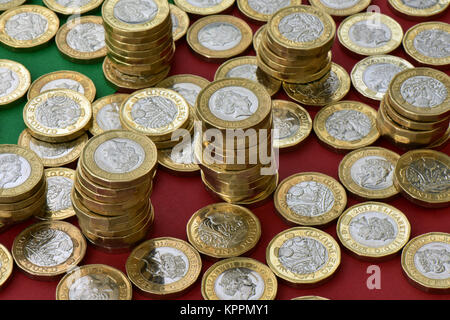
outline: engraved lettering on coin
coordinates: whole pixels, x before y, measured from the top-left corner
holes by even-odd
[[[76,26],[69,31],[66,37],[66,41],[69,46],[73,49],[79,52],[94,52],[100,50],[105,47],[105,31],[103,26],[99,24],[93,23],[84,23]]]
[[[139,24],[148,22],[154,19],[158,12],[158,7],[156,3],[152,0],[120,0],[114,7],[113,11],[115,17],[125,23],[132,24]]]
[[[403,3],[407,6],[417,9],[426,9],[431,7],[437,4],[439,0],[402,0]]]
[[[239,121],[247,119],[255,113],[259,106],[259,101],[257,96],[247,88],[234,86],[218,89],[210,98],[209,103],[209,108],[214,115],[220,119],[227,121]]]
[[[446,86],[440,81],[434,78],[426,76],[414,76],[404,81],[401,86],[400,91],[403,98],[409,103],[415,106],[415,107],[430,108],[434,107],[443,103],[448,96],[448,92]]]
[[[300,120],[293,112],[277,109],[273,109],[273,127],[275,131],[278,131],[278,139],[284,139],[289,138],[293,136],[297,133],[300,128]]]
[[[20,80],[19,76],[13,71],[7,68],[1,68],[0,66],[0,98],[4,97],[10,94],[19,86]]]
[[[251,64],[247,64],[243,65],[237,66],[228,71],[227,75],[226,73],[226,78],[243,78],[248,79],[254,81],[258,81],[257,73],[256,73],[258,68],[257,65]]]
[[[255,11],[262,14],[267,15],[271,15],[283,8],[287,7],[291,5],[291,1],[289,0],[248,0],[248,5]]]
[[[28,260],[35,265],[42,267],[51,267],[63,264],[65,262],[70,258],[73,252],[74,245],[72,240],[69,235],[62,231],[54,229],[42,229],[36,231],[31,234],[31,239],[24,245],[24,254],[27,260]]]
[[[183,96],[191,106],[195,106],[196,101],[198,95],[202,89],[201,87],[192,83],[177,83],[169,88],[177,92]]]
[[[303,85],[304,84],[299,84],[294,87],[294,91],[309,98],[314,100],[322,98],[327,98],[331,96],[339,89],[340,85],[340,81],[336,73],[331,70],[329,77],[324,81],[319,81],[313,82]]]
[[[419,33],[414,39],[413,43],[418,52],[428,57],[437,58],[446,58],[450,56],[450,33],[442,30],[435,29],[431,30],[425,30]]]
[[[56,0],[56,3],[64,7],[69,8],[80,8],[90,3],[92,1],[90,0]]]
[[[71,195],[71,191],[73,186],[73,180],[65,177],[60,176],[56,176],[47,178],[47,211],[54,212],[66,209],[72,207]]]
[[[321,20],[316,16],[311,14],[305,13],[293,13],[281,19],[278,28],[282,35],[288,39],[294,42],[307,42],[314,41],[322,35],[324,31],[324,26]]]
[[[375,156],[368,156],[357,160],[353,165],[350,170],[352,179],[360,186],[367,189],[376,190],[387,189],[393,185],[393,177],[395,166],[390,162],[383,157]]]
[[[290,271],[297,274],[307,274],[319,271],[326,263],[328,259],[328,252],[325,246],[317,240],[310,238],[297,236],[284,242],[279,249],[278,254],[278,259],[285,268]]]
[[[320,0],[324,5],[330,8],[337,9],[345,9],[350,8],[354,6],[360,2],[360,0]]]
[[[28,161],[24,158],[18,155],[10,153],[4,153],[0,155],[0,189],[6,189],[13,188],[17,187],[21,185],[30,177],[31,173],[31,166]]]
[[[363,74],[363,80],[367,87],[375,92],[386,93],[389,87],[390,82],[396,74],[402,71],[402,68],[393,64],[385,63],[381,63],[379,64],[374,64],[367,67]]]
[[[113,103],[105,105],[104,107],[99,110],[96,116],[96,120],[97,124],[101,129],[105,131],[118,129],[122,129],[119,113],[120,105],[114,101]]]
[[[176,118],[178,114],[178,109],[174,102],[166,98],[158,96],[154,96],[140,99],[132,106],[131,115],[134,122],[144,127],[153,129],[158,128],[163,128],[171,124]]]
[[[433,242],[424,245],[415,253],[414,258],[414,263],[419,272],[428,278],[435,279],[439,280],[450,279],[450,244],[441,242]]]
[[[398,233],[398,227],[395,221],[387,215],[381,212],[372,211],[359,214],[352,219],[349,224],[349,229],[351,237],[359,243],[372,248],[378,248],[388,245],[394,241]]]
[[[198,32],[198,40],[201,45],[211,50],[218,51],[228,50],[234,48],[241,42],[242,38],[242,34],[239,28],[230,23],[226,23],[216,22],[217,23],[212,23],[205,26]]]
[[[76,280],[72,284],[69,289],[69,300],[118,300],[120,295],[119,288],[114,280],[107,276],[102,274],[91,274],[82,277]]]
[[[61,158],[69,154],[75,148],[76,141],[55,144],[49,143],[43,141],[35,140],[30,140],[29,146],[31,150],[32,150],[42,159],[56,159]]]
[[[79,104],[75,101],[68,97],[64,95],[56,95],[49,98],[39,105],[36,109],[36,120],[41,124],[49,128],[56,128],[61,129],[69,127],[77,122],[81,115],[81,109]]]
[[[184,253],[177,249],[169,247],[154,248],[145,258],[144,256],[141,260],[142,264],[141,273],[143,277],[147,279],[147,280],[156,284],[165,285],[173,283],[183,278],[187,273],[189,269],[189,263],[188,259]]]
[[[57,79],[48,82],[41,88],[40,93],[42,93],[49,90],[58,89],[69,89],[77,92],[83,94],[85,93],[84,87],[77,81],[70,79]]]
[[[37,38],[44,34],[48,28],[48,23],[47,19],[43,16],[39,14],[35,13],[28,13],[26,12],[15,15],[8,20],[5,25],[5,31],[11,38],[22,41],[32,40]]]
[[[292,186],[288,191],[286,195],[286,202],[289,208],[294,212],[299,215],[307,217],[313,217],[320,216],[331,210],[334,204],[335,200],[333,193],[329,188],[322,184],[314,181],[305,181]]]
[[[367,20],[360,21],[351,26],[349,30],[349,35],[350,39],[360,47],[371,48],[375,48],[383,46],[388,43],[391,39],[392,33],[389,27],[383,23],[377,23],[369,19]]]
[[[196,7],[205,8],[207,8],[219,5],[223,0],[186,0],[188,3]]]
[[[437,160],[430,158],[422,158],[412,162],[405,170],[405,177],[415,188],[423,192],[435,194],[449,192],[450,190],[450,169],[443,163]]]
[[[264,281],[260,274],[248,268],[233,268],[225,271],[218,276],[214,284],[214,290],[217,296],[221,300],[259,300],[264,293],[265,285]]]
[[[94,159],[96,164],[103,170],[112,173],[128,173],[140,167],[145,159],[145,151],[141,145],[132,140],[124,138],[114,138],[100,144],[94,152]]]
[[[232,248],[238,246],[246,239],[248,232],[248,226],[246,222],[242,217],[226,213],[216,212],[204,218],[204,219],[198,227],[198,235],[202,242],[203,242],[209,246],[216,248]]]
[[[355,141],[361,139],[365,137],[371,132],[372,126],[371,122],[368,116],[367,116],[361,112],[354,110],[342,110],[335,112],[327,119],[325,124],[327,132],[333,137],[339,140],[344,141]]]

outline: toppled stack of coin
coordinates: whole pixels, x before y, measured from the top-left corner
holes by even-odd
[[[261,36],[261,41],[256,50],[259,68],[272,77],[290,83],[309,83],[325,77],[330,73],[332,62],[331,48],[334,42],[336,34],[336,26],[331,16],[319,9],[306,5],[301,6],[291,6],[277,11],[271,18]]]
[[[116,87],[121,89],[136,90],[154,86],[168,75],[175,51],[175,47],[172,32],[172,23],[168,1],[163,0],[134,2],[126,0],[106,0],[102,7],[102,16],[104,21],[107,55],[103,64],[103,71],[107,80]]]
[[[224,201],[237,204],[252,204],[265,199],[275,190],[278,180],[277,172],[268,168],[273,168],[272,137],[271,131],[273,123],[271,97],[263,86],[251,80],[239,78],[228,78],[213,82],[200,92],[197,102],[197,118],[201,121],[203,134],[198,134],[195,144],[195,156],[199,163],[202,179],[207,189]]]
[[[437,148],[448,142],[450,115],[450,77],[443,72],[430,68],[415,68],[403,71],[396,75],[390,83],[388,91],[380,105],[377,118],[377,125],[380,133],[394,144],[403,149],[426,148]]]
[[[145,238],[154,220],[153,208],[150,200],[153,184],[152,180],[155,173],[157,161],[157,149],[150,139],[142,135],[124,130],[111,130],[93,137],[84,148],[78,164],[74,187],[72,191],[72,203],[79,221],[80,228],[89,241],[95,245],[108,251],[115,251],[128,248]]]

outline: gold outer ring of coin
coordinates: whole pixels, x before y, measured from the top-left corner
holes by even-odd
[[[447,154],[437,151],[425,149],[420,149],[407,152],[401,156],[397,163],[395,170],[395,182],[401,192],[408,200],[421,206],[434,208],[445,207],[450,204],[450,195],[448,190],[439,190],[439,192],[431,192],[418,189],[410,180],[408,175],[414,173],[419,174],[420,170],[418,162],[422,162],[422,166],[426,166],[423,162],[427,159],[440,163],[442,171],[442,167],[450,168],[450,158]],[[412,172],[408,172],[412,163],[415,163],[414,168],[411,169]],[[425,169],[428,171],[429,164],[427,164]],[[426,172],[425,176],[431,174]]]
[[[401,262],[403,273],[411,284],[415,287],[429,293],[440,293],[446,294],[450,293],[450,279],[449,277],[442,279],[426,276],[417,268],[416,257],[417,253],[425,246],[434,243],[438,243],[448,245],[450,242],[450,234],[443,232],[432,232],[419,235],[410,240],[403,249],[401,257]]]
[[[41,91],[48,83],[59,80],[69,80],[74,81],[80,84],[84,91],[83,95],[85,95],[90,102],[94,101],[96,94],[96,88],[94,82],[88,77],[81,73],[75,71],[67,70],[61,70],[45,74],[33,81],[28,91],[27,98],[29,101],[45,91]],[[57,88],[51,89],[53,90]]]
[[[303,84],[298,84],[283,82],[283,89],[290,98],[305,105],[314,106],[324,106],[331,103],[339,101],[345,97],[349,91],[351,86],[350,77],[345,69],[339,65],[333,62],[331,68],[330,75],[322,78],[314,82]],[[333,81],[337,80],[339,84],[334,92],[330,92],[330,88],[332,88]],[[314,94],[319,91],[319,95]]]
[[[447,0],[437,0],[434,5],[428,8],[422,9],[415,8],[408,6],[401,0],[388,0],[389,5],[395,10],[399,13],[409,18],[421,18],[430,19],[433,17],[444,13],[450,4]]]
[[[247,253],[257,245],[261,236],[261,227],[259,219],[248,209],[243,207],[226,203],[217,203],[206,206],[200,209],[193,214],[186,225],[186,229],[188,241],[201,253],[207,256],[220,259],[221,258],[227,258],[236,257]],[[221,245],[215,246],[204,241],[199,233],[199,229],[205,221],[215,216],[215,214],[224,215],[228,216],[229,219],[237,219],[246,226],[246,234],[245,238],[240,240],[239,243],[235,243],[231,246],[222,247]]]
[[[403,249],[409,240],[411,231],[411,226],[405,214],[393,206],[379,202],[365,202],[353,206],[347,209],[340,217],[337,223],[337,235],[342,245],[353,255],[362,260],[369,261],[385,261],[392,258]],[[372,246],[369,244],[361,242],[354,238],[351,229],[351,225],[354,219],[358,217],[363,217],[369,220],[374,213],[381,215],[392,224],[393,221],[396,225],[396,233],[394,238],[388,244],[380,246]]]
[[[31,82],[31,77],[30,73],[27,68],[23,65],[17,62],[10,60],[4,59],[0,59],[0,68],[8,69],[12,73],[18,78],[18,85],[10,92],[7,91],[7,94],[0,96],[0,108],[11,104],[21,99],[27,92],[30,86]]]
[[[274,194],[274,203],[276,210],[285,221],[292,225],[313,226],[327,226],[338,218],[344,210],[347,204],[347,196],[344,187],[335,179],[327,175],[315,172],[306,172],[304,173],[295,174],[283,180],[278,186]],[[287,200],[287,196],[291,188],[304,182],[314,182],[325,187],[332,192],[334,200],[332,207],[320,215],[314,216],[305,216],[297,213],[290,207]]]
[[[25,0],[11,0],[11,1],[4,3],[0,4],[0,12],[3,11],[5,11],[9,9],[17,7],[21,5],[27,1]]]
[[[366,147],[374,143],[380,136],[377,126],[377,111],[371,107],[363,103],[355,101],[341,101],[332,103],[321,109],[316,115],[313,121],[313,129],[320,142],[338,152],[346,152],[349,150],[354,150],[359,148]],[[353,110],[364,114],[369,120],[371,124],[371,128],[368,134],[363,138],[352,141],[347,141],[339,140],[329,134],[326,127],[326,123],[329,117],[333,115],[334,113],[343,110]]]
[[[219,67],[216,71],[214,78],[215,81],[232,77],[227,75],[235,68],[245,65],[250,65],[257,66],[257,58],[254,56],[246,56],[242,57],[239,57],[228,60],[221,65]],[[265,87],[271,96],[275,95],[279,90],[281,86],[281,81],[270,76],[266,74],[259,69],[257,69],[256,72],[257,81]]]
[[[389,175],[390,173],[393,180],[394,170],[397,162],[400,157],[400,155],[390,150],[379,147],[367,147],[365,148],[361,148],[353,151],[344,156],[339,165],[338,174],[339,172],[339,179],[344,186],[350,193],[358,198],[375,200],[380,199],[389,199],[397,195],[399,191],[393,183],[389,186],[384,188],[378,189],[373,188],[373,189],[364,187],[354,180],[352,176],[352,168],[360,159],[368,157],[376,157],[385,161],[388,162],[392,169],[389,173],[389,169],[384,168]]]
[[[274,13],[285,7],[280,7],[275,11],[271,13],[262,13],[258,11],[257,11],[249,4],[249,0],[236,0],[237,4],[238,7],[241,13],[249,19],[258,23],[262,23],[267,22]],[[293,6],[300,5],[302,4],[302,0],[290,0],[288,6]]]
[[[62,221],[44,221],[32,225],[23,230],[14,240],[12,247],[12,255],[16,264],[25,274],[31,278],[39,280],[53,280],[57,279],[63,274],[79,264],[84,258],[86,251],[87,243],[80,230],[70,223]],[[34,235],[38,232],[47,233],[51,230],[67,237],[71,240],[73,247],[71,254],[61,263],[57,265],[47,266],[41,266],[32,261],[27,258],[26,253],[29,251],[25,248],[29,245],[29,242],[35,240]]]
[[[267,29],[267,24],[265,24],[262,26],[254,33],[252,43],[253,43],[253,47],[255,51],[256,53],[262,40],[263,35],[265,34],[265,30]]]
[[[130,253],[125,266],[128,277],[134,285],[137,288],[143,293],[154,297],[167,298],[171,298],[188,290],[197,280],[200,274],[202,266],[202,261],[200,255],[195,248],[185,241],[179,239],[168,237],[160,237],[145,241],[139,245]],[[182,278],[175,282],[167,284],[159,284],[149,281],[147,277],[142,272],[143,268],[146,264],[145,259],[153,250],[160,248],[169,248],[176,251],[179,257],[178,252],[182,253],[188,261],[188,269]],[[151,271],[144,271],[151,275]]]
[[[332,236],[325,232],[315,228],[307,227],[294,227],[281,232],[274,237],[267,246],[266,253],[266,262],[275,275],[288,284],[299,288],[306,287],[314,287],[322,284],[331,278],[335,274],[341,263],[341,251],[338,243]],[[311,239],[316,241],[321,244],[328,253],[328,259],[318,271],[302,274],[295,273],[284,266],[278,258],[283,245],[287,242],[295,238],[306,239]]]
[[[149,35],[147,34],[142,37],[131,37],[128,35],[123,35],[115,33],[113,30],[109,29],[107,25],[104,25],[105,29],[105,40],[113,44],[122,44],[123,49],[127,49],[126,46],[130,46],[130,50],[137,50],[141,51],[151,49],[158,46],[162,45],[164,43],[173,41],[173,36],[172,31],[169,26],[170,19],[167,19],[167,23],[165,25],[161,30],[153,32]]]
[[[370,67],[375,64],[387,64],[392,65],[400,69],[401,71],[414,68],[414,66],[406,60],[396,56],[388,55],[374,55],[365,58],[358,62],[353,68],[351,72],[351,80],[353,85],[358,92],[369,99],[381,101],[387,92],[373,90],[373,88],[370,88],[364,80],[365,72],[367,72]]]
[[[156,58],[150,57],[138,58],[126,56],[120,54],[114,51],[107,45],[108,51],[107,55],[111,61],[115,62],[119,70],[125,71],[133,73],[133,66],[136,66],[136,70],[141,70],[155,73],[160,71],[166,67],[172,61],[175,51],[175,46],[170,46],[163,52],[158,52]]]
[[[103,2],[103,0],[90,0],[87,4],[80,6],[67,6],[61,5],[58,1],[54,0],[43,0],[43,2],[47,7],[53,11],[64,15],[81,14],[91,11],[99,7]]]
[[[289,101],[281,100],[272,100],[272,110],[274,119],[279,118],[281,122],[283,119],[277,114],[284,114],[286,118],[288,118],[295,123],[299,122],[297,131],[290,135],[286,137],[281,137],[278,139],[274,139],[273,144],[275,148],[282,149],[287,149],[298,145],[308,138],[312,130],[312,120],[307,110],[301,106],[295,103]],[[294,116],[297,120],[296,120],[290,116]]]
[[[320,9],[333,16],[340,17],[348,16],[353,15],[360,12],[364,10],[370,5],[371,1],[372,0],[360,0],[350,7],[340,9],[336,8],[333,8],[326,5],[321,1],[319,0],[309,0],[311,5]]]
[[[7,248],[4,245],[0,244],[0,288],[5,285],[10,278],[14,267],[14,263],[13,258],[11,254]]]
[[[443,136],[439,139],[426,147],[426,148],[438,150],[442,149],[447,146],[448,143],[450,139],[450,124],[447,130]]]
[[[165,149],[158,149],[158,161],[159,165],[160,165],[176,175],[189,175],[193,174],[197,175],[200,169],[198,165],[194,162],[189,163],[177,162],[172,160],[171,155],[174,148],[169,148]]]
[[[101,17],[97,16],[84,16],[79,18],[70,20],[65,25],[61,26],[56,35],[55,40],[58,49],[62,55],[71,61],[85,63],[95,63],[99,61],[106,56],[107,50],[105,45],[98,50],[94,51],[83,52],[73,48],[68,44],[67,39],[68,34],[78,26],[85,24],[92,24],[99,25],[103,30],[103,21]]]
[[[207,270],[202,277],[201,292],[203,299],[208,300],[222,300],[215,290],[218,279],[220,277],[231,270],[238,269],[246,269],[259,275],[264,283],[263,288],[264,288],[257,300],[275,300],[278,289],[278,282],[275,275],[268,266],[252,258],[240,257],[235,257],[222,260],[215,263],[210,267]],[[225,296],[223,300],[233,300],[229,298],[227,298]],[[223,292],[222,295],[227,296]],[[243,279],[246,279],[243,274]]]
[[[189,46],[194,52],[202,58],[212,62],[221,62],[243,53],[249,48],[252,43],[253,35],[252,29],[250,27],[244,20],[230,15],[214,15],[210,16],[204,17],[195,22],[189,27],[186,38]],[[241,41],[232,48],[224,50],[214,50],[206,47],[201,44],[199,38],[199,32],[209,25],[219,23],[231,25],[240,30],[241,36]]]
[[[97,116],[102,109],[110,105],[115,104],[119,107],[124,100],[130,95],[126,94],[122,94],[114,94],[103,97],[97,100],[92,104],[93,114],[92,121],[91,125],[89,129],[90,133],[95,136],[109,130],[106,130],[100,126],[97,120]],[[122,129],[120,127],[114,129]],[[119,117],[118,112],[117,113],[117,117]]]
[[[0,43],[2,43],[10,49],[15,50],[20,50],[38,48],[47,44],[57,33],[60,23],[58,16],[51,10],[39,5],[22,5],[10,9],[2,13],[0,17]],[[5,27],[10,18],[22,13],[31,13],[36,14],[47,20],[47,27],[45,31],[37,37],[29,40],[18,40],[7,34]]]
[[[427,22],[418,24],[414,26],[407,30],[403,39],[403,46],[407,54],[415,60],[421,64],[427,66],[438,67],[442,66],[447,67],[450,65],[450,55],[441,58],[437,57],[431,57],[426,55],[422,53],[416,48],[415,44],[415,40],[417,36],[423,32],[427,32],[434,31],[438,30],[447,33],[450,37],[450,26],[448,23],[440,22]],[[450,4],[450,2],[446,3]]]
[[[300,296],[298,297],[293,298],[290,300],[331,300],[329,299],[324,297],[318,296]]]
[[[193,5],[187,0],[174,0],[175,5],[184,11],[190,14],[197,16],[201,16],[216,15],[225,11],[231,8],[234,4],[235,0],[223,0],[218,4],[208,7],[201,7]]]
[[[178,25],[172,30],[173,32],[173,40],[176,41],[182,38],[186,34],[190,24],[190,20],[188,14],[184,11],[178,7],[172,4],[169,4],[171,17],[172,17],[172,23],[174,19],[174,16],[178,23]]]
[[[135,45],[123,44],[120,42],[115,42],[117,41],[106,38],[105,37],[105,41],[108,52],[112,52],[119,57],[123,57],[126,62],[125,58],[126,59],[142,59],[147,58],[152,61],[149,64],[155,61],[155,62],[170,55],[170,54],[173,49],[173,41],[165,41],[155,46],[139,45],[140,46]]]
[[[72,285],[76,284],[82,277],[91,277],[103,279],[108,279],[108,281],[113,282],[118,291],[116,300],[132,300],[133,291],[131,283],[123,272],[110,266],[102,264],[89,264],[73,269],[62,278],[59,282],[56,289],[56,300],[73,300],[82,299],[87,300],[90,298],[82,295],[78,297],[72,297],[70,292]],[[100,292],[95,292],[96,294],[100,293],[101,294],[107,293],[100,290]],[[88,291],[88,295],[94,292]]]
[[[346,49],[360,56],[365,56],[387,54],[395,50],[401,45],[403,38],[403,30],[400,24],[392,18],[384,14],[371,12],[363,12],[365,13],[360,13],[350,16],[343,20],[338,29],[337,33],[339,41]],[[367,25],[375,25],[379,23],[389,28],[391,32],[391,39],[381,46],[373,48],[369,47],[363,47],[353,42],[350,36],[350,29],[357,23],[363,23]]]

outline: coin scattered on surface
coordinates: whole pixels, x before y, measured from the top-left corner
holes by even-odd
[[[310,5],[317,7],[331,15],[340,17],[353,15],[366,9],[370,4],[372,0],[353,0],[349,1],[317,0],[310,0]]]
[[[198,0],[174,0],[175,5],[183,10],[188,13],[199,16],[212,15],[216,15],[225,11],[232,7],[234,4],[235,0],[210,0],[206,1]]]
[[[26,67],[19,63],[11,60],[1,59],[0,62],[0,77],[2,84],[0,90],[0,108],[4,106],[8,106],[22,98],[28,90],[31,82],[31,77],[30,73]]]
[[[7,248],[4,245],[0,244],[0,288],[5,285],[10,278],[14,267],[14,263],[13,258],[11,254]]]
[[[266,0],[237,0],[237,4],[240,11],[248,18],[255,21],[260,22],[267,22],[273,14],[279,10],[288,6],[301,5],[303,0],[284,0],[280,1]]]
[[[177,145],[172,148],[158,150],[158,163],[163,167],[167,169],[177,175],[181,175],[198,174],[200,169],[195,158],[195,137],[187,137],[186,139]]]
[[[99,7],[103,2],[103,0],[86,0],[70,2],[66,2],[62,0],[43,0],[44,4],[50,9],[55,12],[65,15],[69,15],[78,14],[80,15],[93,10]]]
[[[419,1],[419,2],[411,0],[388,0],[388,3],[398,12],[410,18],[417,18],[432,19],[433,17],[442,13],[447,9],[450,4],[447,0],[437,0]]]
[[[172,29],[174,42],[180,39],[186,34],[190,24],[190,20],[189,17],[186,12],[185,12],[178,7],[172,4],[170,4],[170,11],[172,23]]]
[[[186,100],[189,104],[194,111],[196,106],[197,97],[201,90],[207,86],[210,82],[206,79],[202,77],[194,75],[188,74],[181,74],[169,77],[157,84],[157,87],[170,89],[175,91],[182,95]]]
[[[17,7],[21,5],[27,1],[25,0],[5,0],[0,3],[0,12],[3,11],[5,11],[9,9]]]
[[[95,136],[106,131],[113,130],[122,129],[119,112],[121,103],[130,95],[126,94],[114,94],[107,96],[103,97],[95,101],[92,105],[93,112],[93,116],[92,123],[89,129],[90,133]]]

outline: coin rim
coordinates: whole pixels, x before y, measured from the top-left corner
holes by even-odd
[[[12,60],[6,59],[0,59],[0,68],[4,68],[8,69],[12,71],[17,75],[19,79],[19,83],[15,89],[11,93],[0,98],[0,108],[6,106],[15,102],[23,97],[27,92],[30,86],[31,82],[31,75],[28,69],[22,64]]]

